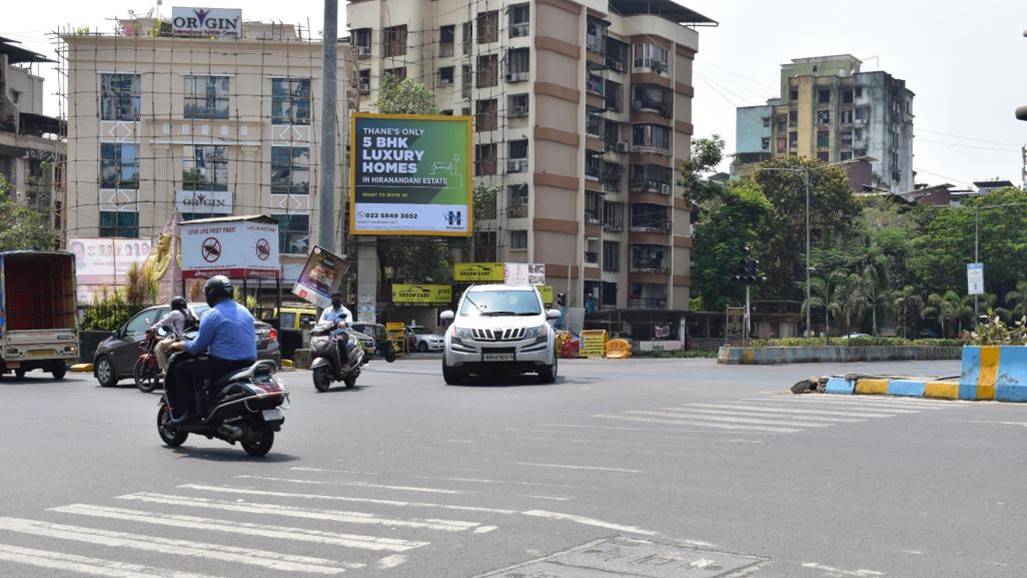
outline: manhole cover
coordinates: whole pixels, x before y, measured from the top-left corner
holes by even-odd
[[[703,550],[622,537],[615,537],[588,543],[563,552],[484,575],[490,577],[513,578],[608,578],[612,575],[629,576],[648,578],[711,578],[738,574],[747,569],[755,570],[764,560],[754,557],[715,551]]]

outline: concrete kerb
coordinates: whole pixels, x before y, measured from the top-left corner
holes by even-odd
[[[899,360],[937,360],[960,359],[961,351],[958,346],[905,345],[889,346],[841,346],[796,346],[744,347],[724,346],[719,348],[717,360],[718,364],[738,365],[767,365],[792,363],[876,361]]]
[[[959,380],[933,380],[928,378],[856,376],[852,375],[828,377],[822,391],[828,394],[851,395],[886,395],[917,398],[975,400],[990,400],[1010,402],[1027,402],[1027,346],[964,346],[962,353],[962,365]]]

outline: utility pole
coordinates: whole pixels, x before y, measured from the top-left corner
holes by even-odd
[[[805,196],[805,201],[806,205],[805,210],[806,241],[805,254],[806,261],[805,266],[806,304],[806,336],[812,336],[811,313],[811,242],[810,219],[811,176],[809,169],[804,172]]]
[[[321,132],[319,196],[318,244],[332,252],[338,252],[336,240],[335,188],[336,122],[337,86],[337,38],[338,0],[324,0],[324,26],[322,44],[322,83]]]
[[[979,230],[980,208],[975,206],[975,238],[974,259],[974,263],[979,263]],[[978,301],[978,295],[974,293],[974,311],[975,329],[979,322]]]

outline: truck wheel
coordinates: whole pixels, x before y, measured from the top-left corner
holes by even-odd
[[[54,379],[55,380],[61,380],[65,377],[67,370],[67,366],[63,362],[59,362],[53,366],[50,372]]]
[[[95,373],[101,387],[113,387],[117,384],[117,380],[113,365],[107,356],[102,356],[96,360],[95,367]]]
[[[442,367],[444,380],[447,385],[458,385],[462,384],[465,377],[464,373],[452,368],[446,364],[445,358],[443,358],[443,363]]]
[[[327,366],[320,366],[322,367],[315,368],[312,375],[315,388],[320,392],[325,392],[329,390],[332,382],[330,372],[330,368]]]
[[[26,370],[24,369],[15,369],[14,371],[15,377],[19,380],[24,379],[24,378],[26,374]]]

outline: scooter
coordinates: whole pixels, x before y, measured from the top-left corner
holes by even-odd
[[[209,439],[217,438],[233,444],[240,442],[247,454],[257,457],[266,455],[272,447],[276,432],[280,431],[284,421],[283,409],[287,409],[288,389],[273,376],[276,370],[275,363],[270,360],[260,360],[247,368],[237,369],[223,375],[204,381],[203,387],[196,390],[197,403],[202,419],[194,423],[175,425],[171,423],[171,413],[166,391],[160,400],[157,421],[158,434],[168,447],[177,447],[183,444],[190,433],[204,436]],[[173,356],[169,368],[177,361]],[[188,355],[178,352],[175,356]]]
[[[328,391],[334,381],[343,381],[348,389],[354,387],[363,365],[369,361],[363,348],[358,343],[356,338],[348,333],[348,328],[338,326],[331,322],[320,322],[311,331],[310,348],[314,359],[311,364],[314,386],[320,392]],[[340,359],[340,346],[345,352],[345,360]]]

